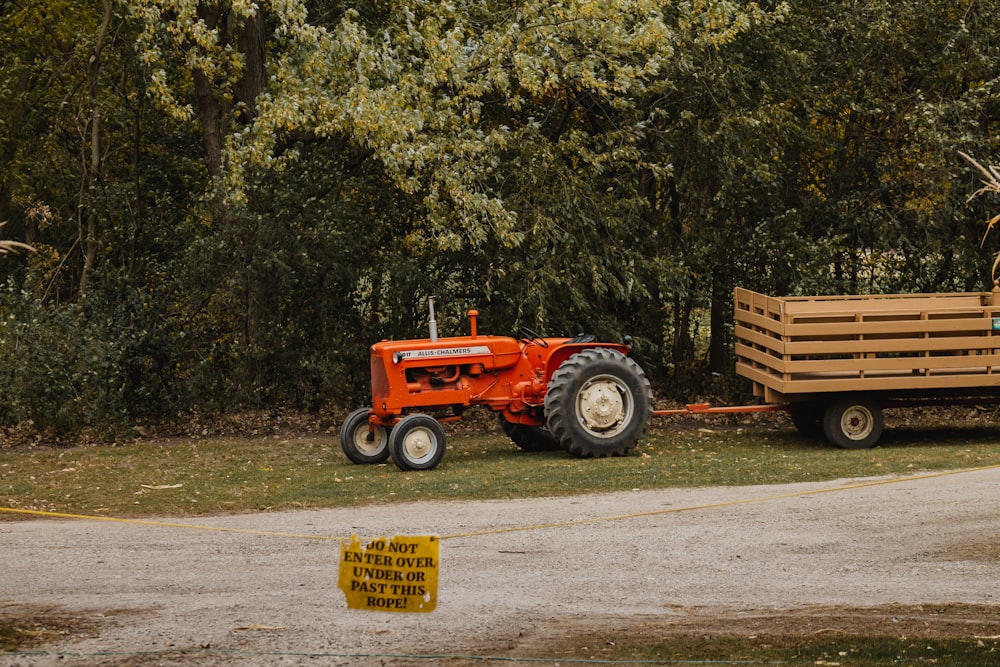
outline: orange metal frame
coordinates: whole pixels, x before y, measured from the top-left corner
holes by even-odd
[[[653,411],[653,416],[669,416],[711,414],[750,413],[784,411],[788,410],[790,406],[783,404],[732,406],[714,407],[707,403],[695,403],[693,404],[687,404],[685,408]]]

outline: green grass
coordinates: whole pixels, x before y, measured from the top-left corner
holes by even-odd
[[[743,427],[662,429],[651,434],[627,457],[590,460],[573,459],[561,452],[524,454],[499,434],[473,435],[449,434],[447,452],[441,465],[433,471],[401,472],[391,463],[364,467],[350,463],[342,454],[336,437],[177,440],[112,446],[0,450],[0,507],[54,512],[116,516],[181,516],[343,506],[425,499],[482,499],[517,498],[673,487],[774,484],[899,474],[1000,464],[1000,430],[989,428],[903,428],[887,432],[883,445],[869,450],[840,450],[804,439],[788,427],[764,423]]]

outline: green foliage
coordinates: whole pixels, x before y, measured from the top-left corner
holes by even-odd
[[[978,187],[975,173],[955,157],[960,149],[987,162],[999,152],[996,107],[1000,51],[995,2],[762,2],[609,0],[515,1],[119,0],[105,16],[101,3],[31,2],[0,4],[0,224],[7,241],[30,243],[38,253],[0,257],[7,288],[0,304],[8,384],[2,423],[26,420],[59,432],[202,412],[278,406],[315,410],[367,400],[367,346],[377,339],[422,336],[426,330],[425,297],[437,296],[442,333],[464,333],[466,310],[479,308],[483,332],[508,335],[523,325],[552,335],[588,332],[613,341],[632,334],[635,354],[662,392],[681,398],[740,392],[729,357],[732,287],[739,285],[777,294],[979,290],[986,287],[991,250],[979,246],[989,202],[967,200]]]
[[[118,401],[109,400],[110,390],[107,363],[114,354],[102,337],[91,335],[82,324],[79,309],[73,306],[50,309],[43,308],[27,294],[8,286],[2,294],[3,318],[0,322],[0,382],[5,389],[0,414],[4,423],[18,423],[29,420],[43,430],[62,435],[78,431],[89,423],[104,423],[115,421],[114,409]]]

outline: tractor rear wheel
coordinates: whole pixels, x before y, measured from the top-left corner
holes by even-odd
[[[544,401],[545,416],[549,430],[566,451],[577,457],[625,456],[635,446],[648,427],[652,414],[652,394],[649,382],[642,370],[636,362],[618,351],[607,348],[591,348],[572,355],[552,375]]]
[[[445,436],[442,426],[435,418],[422,414],[412,414],[404,417],[394,425],[389,436],[388,449],[396,465],[403,471],[434,469],[438,464],[445,453]]]
[[[349,414],[341,428],[340,438],[342,450],[351,461],[358,464],[374,464],[381,463],[387,460],[389,456],[388,442],[390,430],[385,427],[377,425],[370,427],[369,420],[370,408],[361,408]]]
[[[527,452],[556,451],[561,448],[558,442],[547,428],[512,423],[501,414],[499,418],[501,428],[507,437],[522,450]]]

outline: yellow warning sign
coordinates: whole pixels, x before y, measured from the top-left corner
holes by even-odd
[[[437,597],[440,539],[436,536],[396,536],[391,539],[380,537],[364,545],[353,534],[350,542],[342,541],[338,586],[345,595],[348,608],[392,612],[429,612],[435,610]]]

